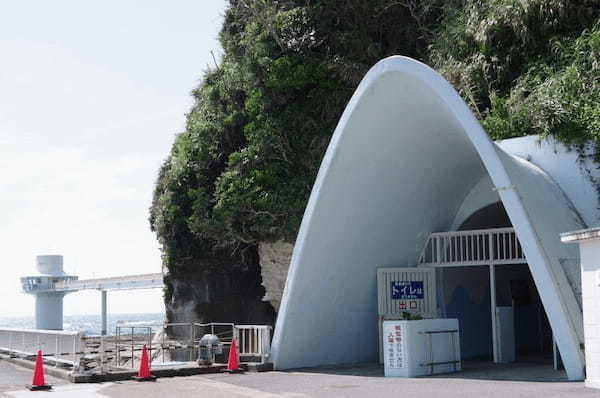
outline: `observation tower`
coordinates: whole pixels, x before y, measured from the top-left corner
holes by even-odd
[[[26,293],[35,295],[35,327],[38,329],[59,330],[63,330],[63,298],[68,291],[59,291],[55,290],[55,285],[60,282],[77,280],[78,277],[65,274],[63,270],[63,255],[42,255],[36,257],[37,274],[21,278],[22,289]]]

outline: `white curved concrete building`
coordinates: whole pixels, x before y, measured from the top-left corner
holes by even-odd
[[[519,313],[525,324],[535,311],[540,326],[538,331],[519,337],[522,351],[526,352],[537,344],[546,345],[548,330],[554,337],[569,378],[575,380],[584,378],[583,333],[577,248],[562,244],[559,237],[560,232],[582,229],[597,219],[596,194],[577,164],[576,157],[557,144],[538,145],[532,137],[493,143],[464,102],[450,84],[426,65],[405,57],[391,57],[380,62],[371,69],[360,84],[341,117],[319,171],[296,242],[272,344],[275,367],[279,369],[370,361],[378,358],[378,337],[376,269],[383,266],[415,267],[430,234],[434,232],[513,226],[529,265],[497,267],[499,301],[515,280],[531,280],[531,292]],[[479,337],[483,317],[469,315],[470,309],[489,308],[490,292],[486,271],[458,267],[439,269],[439,316],[456,315],[461,323],[461,342],[465,358],[490,354],[489,336]]]

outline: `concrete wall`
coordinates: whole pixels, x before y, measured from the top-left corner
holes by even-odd
[[[500,198],[495,190],[489,174],[485,173],[473,188],[469,191],[457,212],[451,225],[450,230],[458,230],[465,221],[468,218],[479,210],[494,203],[500,202]]]
[[[597,261],[600,257],[600,239],[587,240],[580,243],[583,292],[583,310],[585,337],[586,363],[586,385],[591,387],[600,388],[600,263]]]
[[[542,169],[559,186],[569,199],[587,226],[593,226],[598,224],[600,215],[598,211],[599,206],[597,193],[589,178],[600,178],[600,171],[595,163],[588,159],[579,159],[576,150],[570,150],[560,143],[550,137],[542,140],[539,136],[530,136],[498,141],[498,146],[512,155],[517,156]]]

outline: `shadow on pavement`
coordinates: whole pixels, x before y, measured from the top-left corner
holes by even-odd
[[[424,378],[470,379],[481,380],[512,381],[543,382],[568,382],[566,374],[564,370],[555,371],[551,365],[546,363],[532,362],[522,362],[506,364],[497,364],[493,363],[489,360],[467,360],[462,362],[463,371],[453,373],[419,377]],[[383,365],[376,363],[361,363],[359,364],[353,364],[334,366],[327,366],[315,368],[305,368],[290,370],[288,372],[303,373],[324,374],[369,377],[373,378],[384,377]]]

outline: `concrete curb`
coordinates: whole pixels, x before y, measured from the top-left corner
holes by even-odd
[[[249,364],[244,364],[241,366],[245,367],[248,372],[264,372],[273,371],[274,367],[273,368],[273,363],[247,363]]]
[[[57,368],[53,366],[49,366],[45,365],[44,368],[45,374],[58,378],[70,381],[70,371],[61,368]],[[13,364],[26,368],[34,370],[35,362],[22,359],[18,358],[11,357],[5,354],[0,354],[0,359]]]
[[[48,366],[44,366],[45,374],[74,383],[96,383],[103,382],[132,380],[137,374],[137,370],[118,371],[114,371],[104,374],[74,374],[69,370]],[[228,367],[223,364],[205,367],[193,366],[187,366],[163,368],[156,368],[152,369],[152,374],[158,377],[170,377],[187,376],[204,374],[219,373]],[[273,370],[273,364],[269,363],[262,364],[258,363],[252,363],[248,364],[242,364],[241,368],[249,372],[263,372]],[[0,359],[16,365],[30,369],[34,369],[34,362],[18,358],[14,358],[4,354],[0,354]]]
[[[158,378],[167,377],[187,376],[203,374],[218,373],[227,367],[224,365],[216,365],[218,366],[202,367],[195,367],[189,366],[158,369],[152,369],[151,373]],[[110,373],[102,374],[71,374],[69,380],[74,383],[94,383],[112,381],[119,381],[132,380],[137,374],[137,370],[133,370],[129,371],[114,371]]]

